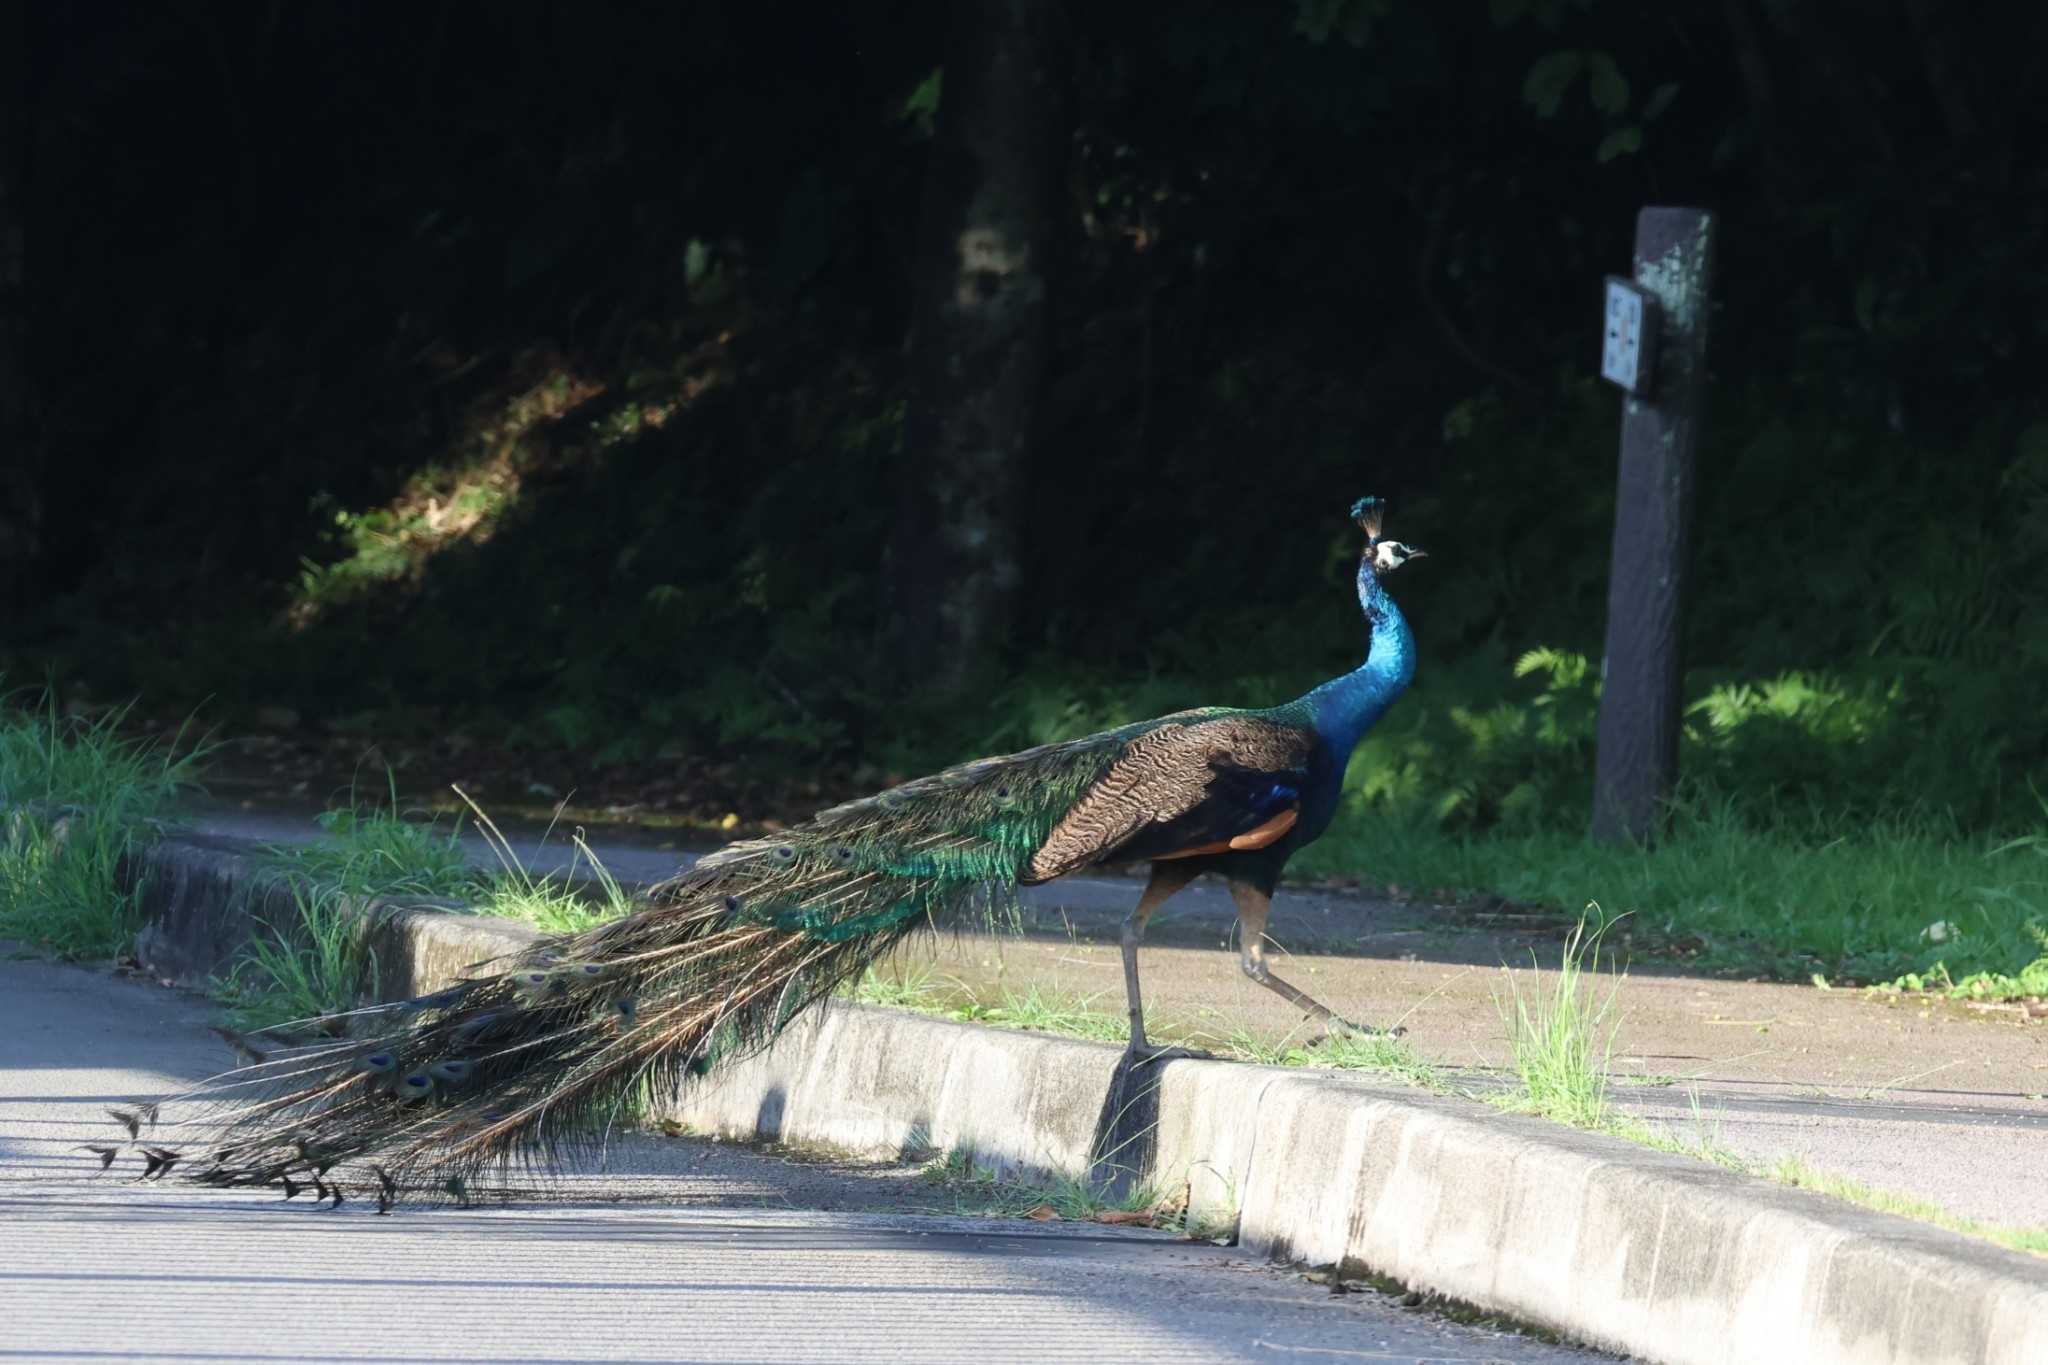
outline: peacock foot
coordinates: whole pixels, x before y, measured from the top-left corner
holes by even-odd
[[[1407,1033],[1406,1027],[1399,1025],[1374,1027],[1357,1024],[1340,1016],[1332,1015],[1326,1023],[1324,1036],[1325,1040],[1345,1038],[1366,1039],[1399,1039]]]

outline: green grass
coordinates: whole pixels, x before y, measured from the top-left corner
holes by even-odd
[[[936,1012],[934,1001],[942,988],[936,974],[929,966],[906,968],[898,958],[885,968],[869,965],[858,980],[849,983],[842,993],[842,997],[863,1004]]]
[[[575,934],[632,912],[638,907],[632,898],[622,891],[580,835],[573,837],[578,856],[568,871],[537,877],[523,871],[493,877],[487,890],[471,904],[477,913],[522,921],[550,934]],[[578,884],[573,872],[577,863],[588,865],[596,885],[588,891]]]
[[[1727,802],[1692,801],[1676,807],[1669,835],[1651,848],[1593,845],[1576,834],[1549,832],[1456,834],[1430,819],[1354,803],[1302,860],[1303,870],[1354,875],[1449,899],[1484,892],[1559,910],[1593,901],[1632,917],[1625,939],[1636,949],[1681,951],[1704,966],[1803,982],[1817,976],[1831,984],[1887,984],[1987,999],[2048,994],[2048,835],[2001,839],[1961,834],[1932,817],[1857,822],[1744,814]]]
[[[549,934],[576,934],[603,922],[629,914],[639,907],[635,899],[624,891],[578,830],[571,837],[576,856],[562,872],[536,876],[524,865],[494,822],[463,793],[456,789],[476,817],[478,826],[500,862],[500,869],[471,904],[476,913],[524,921]],[[588,868],[589,881],[582,884],[576,874],[579,866]]]
[[[355,803],[320,816],[323,837],[309,843],[271,846],[270,857],[296,880],[359,898],[406,896],[463,900],[474,913],[521,920],[551,934],[573,933],[632,911],[637,905],[609,873],[579,832],[570,837],[576,852],[570,867],[559,873],[536,875],[525,866],[490,816],[470,803],[476,826],[501,863],[495,873],[472,866],[463,850],[459,823],[452,829],[406,819],[397,812],[395,799],[384,806],[368,807]]]
[[[951,1020],[1121,1045],[1129,1038],[1126,1012],[1098,1008],[1099,994],[1080,995],[1034,984],[1022,992],[1005,988],[990,1002],[959,981],[939,977],[930,967],[904,965],[900,959],[883,968],[871,967],[840,996],[858,1003],[906,1009]],[[1291,1036],[1275,1041],[1238,1027],[1220,1035],[1205,1029],[1162,1022],[1147,1031],[1234,1060],[1269,1065],[1365,1071],[1438,1092],[1450,1089],[1435,1068],[1418,1058],[1401,1039],[1384,1036],[1334,1035],[1312,1042]]]
[[[182,733],[169,742],[151,743],[123,737],[117,730],[126,713],[118,710],[93,720],[61,716],[47,696],[28,708],[0,697],[0,935],[22,939],[66,959],[106,958],[127,950],[139,925],[139,887],[123,888],[116,874],[122,858],[154,837],[148,825],[178,789],[189,784],[211,745],[186,742]]]
[[[881,968],[870,966],[859,979],[840,991],[841,997],[860,1003],[907,1009],[949,1019],[1023,1031],[1043,1032],[1093,1041],[1122,1043],[1128,1036],[1128,1019],[1122,1011],[1110,1012],[1096,1007],[1100,994],[1080,995],[1033,985],[1022,993],[1004,988],[993,1000],[984,1000],[961,981],[939,978],[929,967],[905,967],[899,960]]]
[[[1609,1064],[1620,1020],[1614,1009],[1621,977],[1615,976],[1603,994],[1586,978],[1589,963],[1597,973],[1600,944],[1606,925],[1591,930],[1582,919],[1567,937],[1548,997],[1525,995],[1514,975],[1506,974],[1507,995],[1494,998],[1509,1039],[1511,1065],[1518,1080],[1517,1089],[1495,1101],[1569,1125],[1598,1130],[1610,1127]]]
[[[237,959],[226,976],[214,981],[213,992],[226,1006],[231,1023],[241,1031],[256,1031],[353,1009],[359,990],[375,991],[375,962],[365,949],[362,918],[350,908],[348,897],[338,887],[298,884],[292,889],[299,922],[290,930],[277,930],[252,942]]]
[[[1619,1112],[1611,1112],[1602,1131],[1657,1150],[1707,1161],[1737,1173],[1758,1174],[1752,1165],[1720,1142],[1718,1121],[1707,1113],[1697,1086],[1688,1089],[1691,1114],[1690,1130],[1651,1125]]]
[[[269,857],[295,878],[358,897],[415,896],[426,898],[467,898],[480,892],[489,880],[466,860],[460,840],[460,822],[445,832],[436,823],[421,823],[404,818],[397,810],[395,785],[387,805],[367,807],[358,803],[323,813],[318,820],[324,836],[310,843],[270,845]]]
[[[1263,1065],[1363,1071],[1437,1093],[1450,1093],[1452,1088],[1435,1067],[1418,1057],[1402,1039],[1381,1035],[1332,1035],[1310,1043],[1291,1036],[1274,1041],[1239,1027],[1220,1039],[1198,1039],[1229,1059]]]
[[[549,933],[571,933],[632,910],[635,905],[578,834],[573,836],[578,858],[563,875],[534,876],[520,862],[493,821],[472,804],[479,828],[502,862],[495,875],[473,867],[464,855],[459,832],[404,819],[393,802],[377,809],[355,804],[322,815],[323,837],[308,844],[271,846],[270,857],[291,882],[299,922],[253,942],[213,987],[237,1030],[255,1031],[352,1009],[365,972],[374,970],[349,903],[384,897],[411,896],[465,900],[472,912],[521,920]],[[576,864],[587,864],[595,884],[595,895],[576,885]]]
[[[1933,1224],[1961,1234],[1990,1241],[2014,1250],[2048,1257],[2048,1228],[2001,1226],[1960,1216],[1918,1197],[1875,1188],[1849,1178],[1815,1170],[1800,1157],[1789,1156],[1754,1172],[1791,1187],[1810,1190],[1885,1213]]]
[[[1129,1020],[1122,1010],[1112,1013],[1095,1007],[1100,994],[1080,996],[1034,985],[1021,992],[1005,989],[993,1004],[970,999],[953,1007],[950,1015],[959,1020],[1024,1031],[1042,1032],[1101,1042],[1124,1043],[1129,1037]]]
[[[920,1177],[952,1197],[950,1206],[933,1210],[958,1215],[1021,1218],[1048,1209],[1065,1221],[1089,1221],[1106,1212],[1147,1213],[1151,1226],[1182,1230],[1182,1212],[1170,1206],[1166,1193],[1150,1183],[1135,1186],[1119,1199],[1106,1199],[1087,1177],[1057,1172],[1041,1181],[1027,1182],[1003,1175],[995,1168],[981,1163],[974,1151],[956,1147],[933,1159],[923,1169]]]

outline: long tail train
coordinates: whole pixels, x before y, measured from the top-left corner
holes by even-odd
[[[354,1036],[259,1059],[161,1104],[115,1114],[148,1162],[145,1179],[172,1174],[219,1186],[272,1186],[340,1201],[346,1189],[375,1196],[386,1209],[401,1193],[441,1191],[464,1201],[482,1172],[551,1161],[647,1102],[659,1107],[723,1059],[760,1047],[915,930],[1001,916],[1059,815],[1106,767],[1125,736],[1121,731],[962,766],[826,812],[776,838],[733,845],[649,893],[648,908],[577,935],[546,940],[505,968],[418,998],[320,1021]]]

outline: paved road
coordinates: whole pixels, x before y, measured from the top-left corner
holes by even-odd
[[[96,972],[16,958],[0,961],[0,1360],[97,1361],[999,1361],[1108,1360],[1586,1362],[1609,1357],[1445,1319],[1368,1288],[1340,1295],[1230,1250],[1151,1233],[928,1214],[933,1188],[903,1168],[793,1163],[743,1149],[689,1141],[638,1139],[612,1152],[613,1175],[570,1173],[552,1197],[470,1210],[407,1210],[382,1218],[360,1199],[333,1213],[267,1196],[148,1185],[105,1174],[75,1143],[109,1137],[103,1106],[163,1091],[228,1063],[199,999]]]
[[[1704,1138],[1756,1162],[1798,1156],[1814,1168],[1927,1199],[1961,1214],[1996,1223],[2048,1227],[2048,1024],[1942,1006],[1873,1002],[1860,992],[1690,976],[1637,962],[1616,995],[1615,1073],[1649,1083],[1616,1087],[1618,1103],[1690,1144]],[[1512,982],[1529,998],[1545,996],[1556,979],[1525,964],[1556,961],[1558,945],[1553,927],[1447,920],[1422,907],[1287,887],[1274,900],[1275,970],[1356,1020],[1404,1023],[1415,1051],[1478,1090],[1501,1083],[1507,1052],[1499,1005]],[[1123,986],[1115,933],[1138,889],[1130,877],[1072,877],[1027,893],[1032,929],[1025,936],[966,934],[907,944],[899,965],[987,1003],[1036,987],[1096,1000],[1098,1009],[1121,1011]],[[1154,1036],[1202,1044],[1245,1030],[1268,1041],[1301,1035],[1300,1014],[1241,976],[1230,940],[1235,914],[1223,889],[1206,880],[1178,896],[1153,923],[1141,964]],[[667,877],[689,855],[626,831],[592,831],[602,858],[622,881],[645,883]],[[277,840],[311,837],[310,815],[215,809],[195,811],[195,824],[217,832]],[[567,860],[565,840],[539,843],[534,829],[508,831],[531,868],[551,871]]]

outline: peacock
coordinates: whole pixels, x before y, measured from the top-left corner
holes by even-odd
[[[158,1105],[115,1113],[154,1178],[172,1173],[220,1186],[272,1186],[342,1202],[344,1178],[388,1209],[402,1192],[441,1190],[462,1199],[481,1170],[544,1157],[628,1114],[636,1104],[670,1098],[724,1060],[763,1045],[921,927],[949,928],[1014,909],[1015,890],[1103,864],[1148,863],[1150,876],[1120,934],[1133,1065],[1159,1057],[1145,1030],[1137,954],[1148,919],[1172,896],[1208,871],[1225,878],[1239,916],[1242,971],[1331,1030],[1366,1032],[1272,972],[1263,951],[1272,894],[1287,860],[1328,828],[1353,747],[1412,681],[1415,638],[1381,579],[1425,552],[1382,536],[1384,501],[1368,496],[1351,509],[1367,539],[1355,578],[1370,644],[1361,666],[1271,709],[1200,708],[955,767],[828,810],[775,836],[732,844],[650,891],[644,909],[581,933],[545,940],[500,971],[482,969],[443,991],[322,1021],[329,1041],[255,1059],[180,1096],[175,1120]]]

